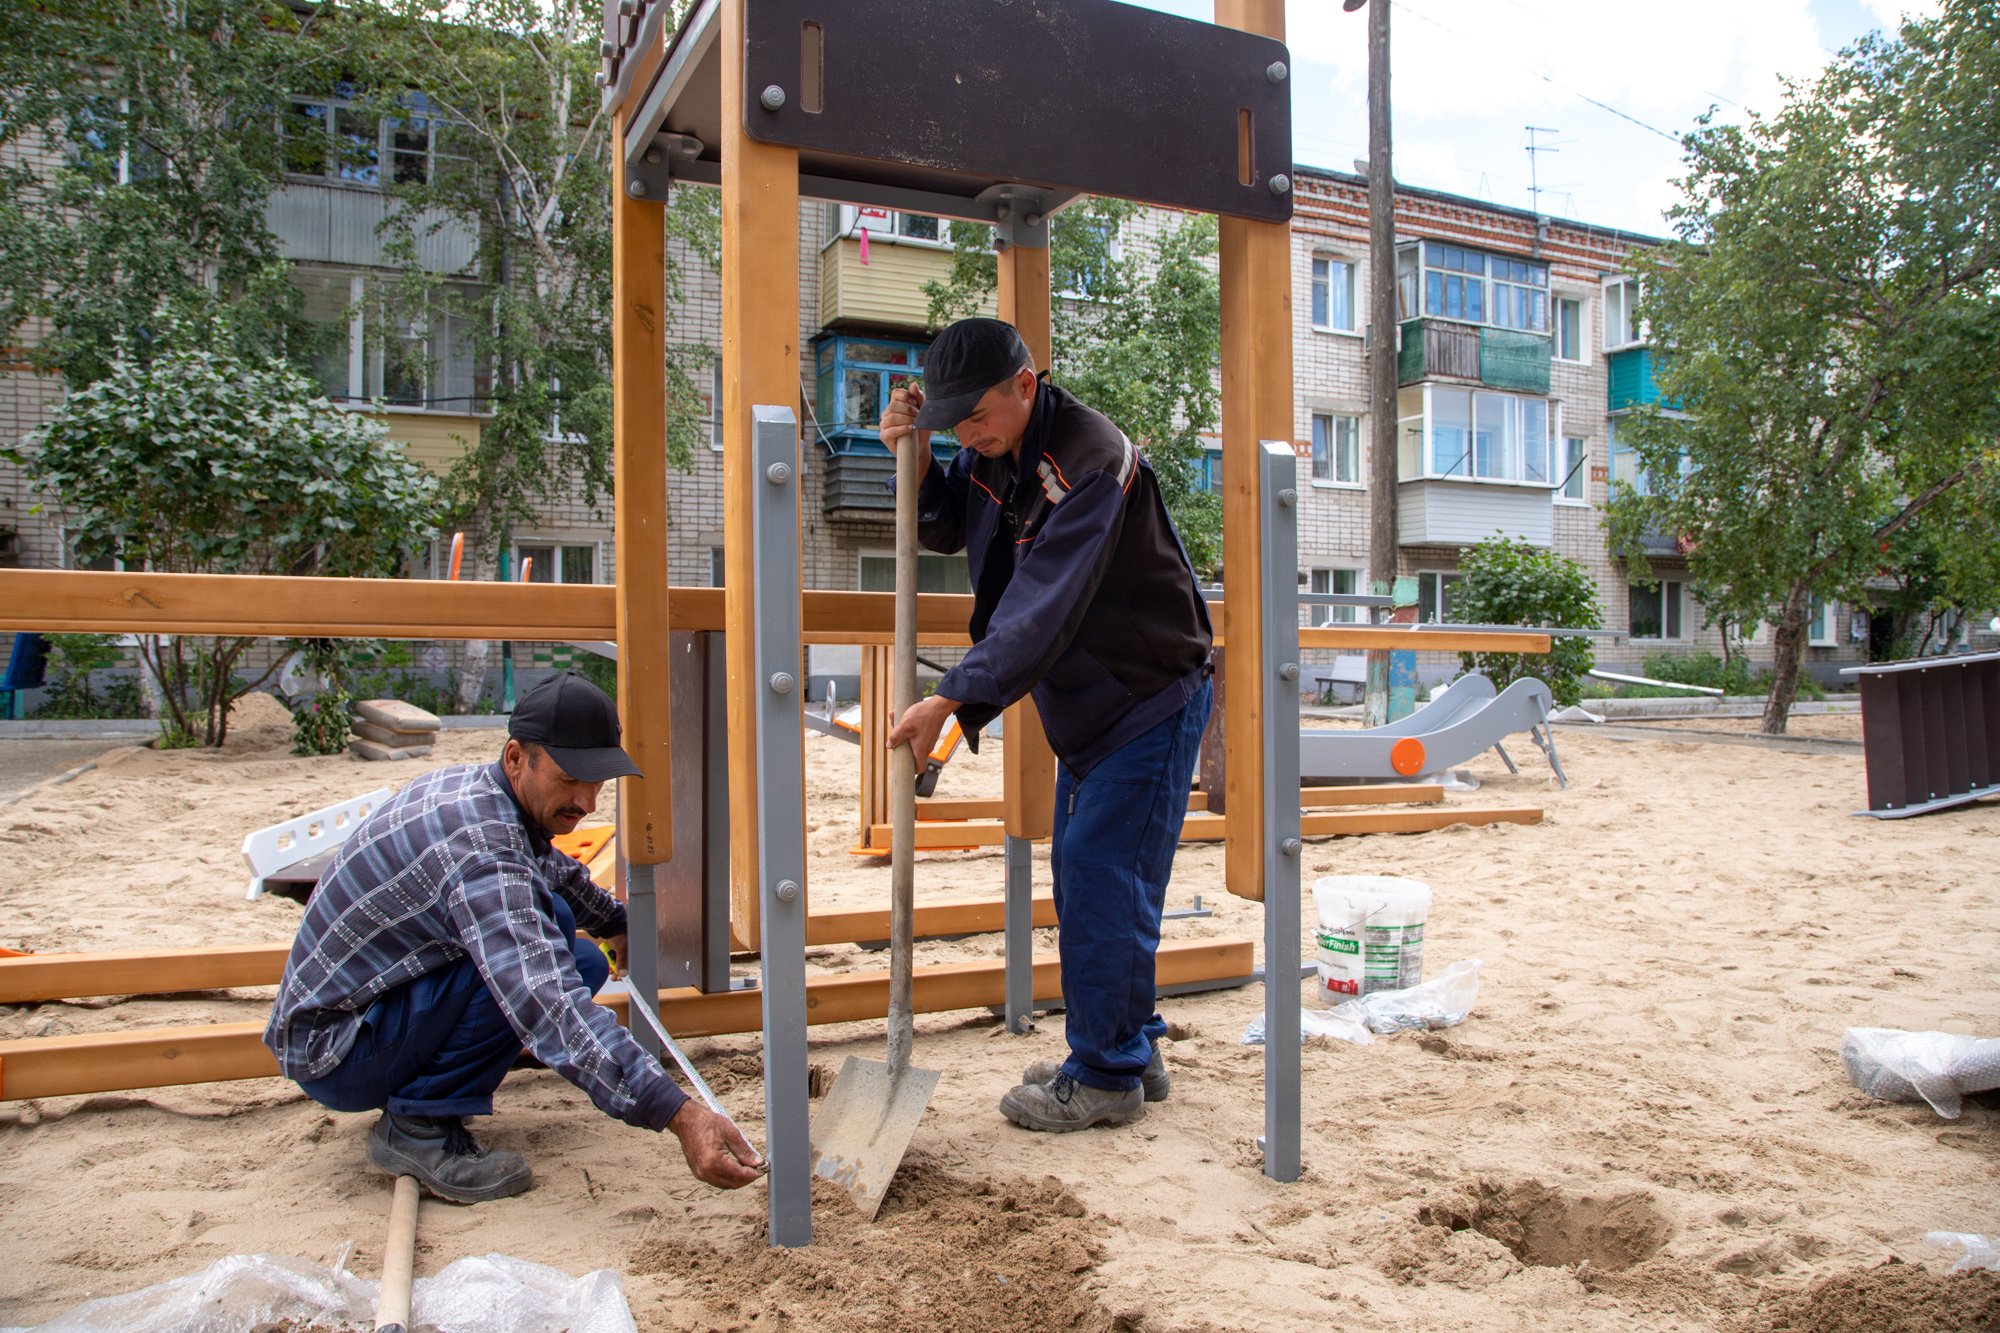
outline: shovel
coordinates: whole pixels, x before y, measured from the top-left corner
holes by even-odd
[[[811,1133],[814,1174],[844,1187],[866,1218],[874,1219],[939,1080],[939,1072],[910,1067],[914,1033],[912,1008],[915,791],[915,760],[907,745],[890,755],[892,830],[891,982],[887,1013],[887,1062],[848,1056],[815,1118]],[[922,479],[918,436],[913,428],[897,450],[894,694],[898,719],[916,700],[916,502]]]

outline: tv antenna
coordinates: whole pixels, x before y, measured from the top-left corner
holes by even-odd
[[[1540,198],[1542,190],[1538,183],[1538,154],[1559,152],[1559,147],[1543,144],[1538,144],[1535,137],[1538,133],[1543,134],[1560,133],[1557,129],[1529,125],[1525,127],[1528,141],[1525,150],[1529,156],[1531,181],[1530,188],[1531,208],[1537,215],[1541,215]]]

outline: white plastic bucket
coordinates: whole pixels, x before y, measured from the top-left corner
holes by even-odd
[[[1335,999],[1365,995],[1374,991],[1406,988],[1421,983],[1424,929],[1432,894],[1428,884],[1410,879],[1380,876],[1331,876],[1315,880],[1313,894],[1319,922],[1317,937],[1317,972],[1322,992]]]

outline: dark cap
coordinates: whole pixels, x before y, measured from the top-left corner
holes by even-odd
[[[969,416],[985,393],[1034,362],[1027,347],[1014,326],[996,319],[976,317],[959,320],[940,332],[927,352],[924,365],[925,402],[913,423],[921,430],[950,430]]]
[[[507,727],[511,738],[540,745],[571,778],[584,782],[600,782],[615,778],[644,776],[621,747],[621,728],[613,699],[573,670],[545,679],[521,697]]]

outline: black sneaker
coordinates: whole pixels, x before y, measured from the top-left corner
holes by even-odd
[[[1156,1103],[1165,1101],[1170,1096],[1172,1079],[1165,1065],[1161,1044],[1153,1042],[1149,1062],[1141,1077],[1141,1085],[1144,1102]],[[1034,1062],[1024,1070],[1023,1084],[1049,1084],[1062,1071],[1060,1062],[1044,1060]]]
[[[455,1203],[473,1203],[508,1197],[525,1191],[532,1183],[532,1170],[520,1153],[486,1150],[471,1134],[460,1117],[399,1116],[385,1111],[369,1136],[367,1149],[370,1162],[393,1175],[411,1175],[434,1196]]]

